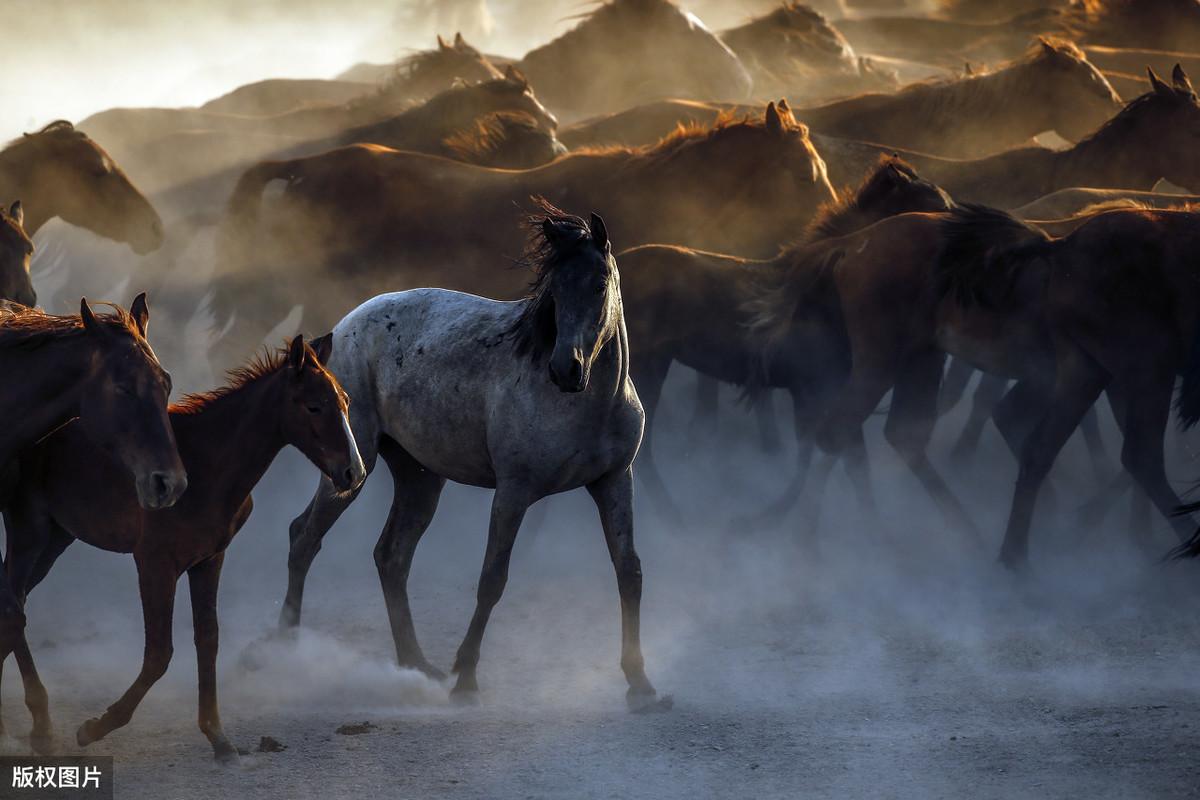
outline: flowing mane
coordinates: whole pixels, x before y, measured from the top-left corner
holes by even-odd
[[[537,196],[533,201],[538,210],[526,217],[525,224],[528,234],[526,249],[518,264],[532,271],[533,275],[529,290],[523,301],[525,305],[520,315],[506,334],[512,339],[517,353],[537,358],[553,345],[555,336],[554,303],[550,288],[551,278],[557,269],[567,262],[580,246],[593,243],[592,232],[587,222],[581,218],[562,211],[543,198]],[[547,220],[556,224],[566,231],[575,233],[575,237],[569,241],[555,241],[546,235],[544,224]]]
[[[895,155],[881,154],[876,167],[864,178],[857,188],[846,187],[838,193],[838,199],[821,205],[806,229],[798,244],[847,235],[879,219],[886,197],[896,186],[893,176],[899,174],[914,182],[921,180],[913,167],[903,159]],[[944,199],[946,208],[953,207],[953,200],[941,190],[932,184],[925,184],[930,193],[938,192]],[[913,209],[895,209],[894,213]]]
[[[56,137],[72,137],[92,141],[84,132],[76,129],[70,121],[60,119],[49,123],[37,131],[30,133],[25,133],[7,142],[0,151],[4,152],[13,151],[18,151],[26,147],[32,147],[40,145],[48,139]]]
[[[0,306],[0,349],[20,347],[34,348],[83,335],[86,329],[79,315],[60,316],[47,314],[39,309],[28,308],[15,303],[3,302]],[[109,312],[95,315],[97,321],[114,332],[139,336],[135,321],[125,309],[115,304],[107,303],[95,303],[109,308]]]
[[[289,351],[285,345],[272,351],[264,348],[260,351],[247,363],[227,371],[227,381],[225,385],[209,391],[187,394],[168,409],[171,414],[193,415],[203,411],[214,402],[231,395],[262,378],[269,377],[285,367]],[[309,362],[324,374],[325,370],[306,340],[304,346]]]
[[[445,148],[459,161],[482,166],[501,166],[495,162],[503,158],[509,149],[524,143],[553,147],[554,137],[540,129],[535,119],[527,113],[511,111],[493,112],[478,118],[470,128],[458,132],[444,141]]]
[[[1047,245],[1055,241],[1043,231],[1019,220],[1006,212],[976,204],[962,204],[950,212],[940,226],[944,245],[934,271],[941,296],[952,296],[962,306],[995,307],[1007,297],[1018,276],[1019,269],[1029,262],[1030,256],[1047,251]]]

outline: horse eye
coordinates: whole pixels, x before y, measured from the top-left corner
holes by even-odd
[[[309,405],[311,406],[307,406],[307,409],[310,414],[316,415],[322,413],[322,408],[319,406],[315,406]]]

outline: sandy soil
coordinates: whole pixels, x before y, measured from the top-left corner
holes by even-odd
[[[508,589],[485,639],[478,706],[451,706],[444,686],[394,667],[371,551],[388,503],[386,478],[379,476],[328,539],[309,582],[304,631],[294,640],[269,639],[285,579],[286,522],[308,500],[312,469],[290,453],[272,470],[258,493],[256,515],[230,550],[222,593],[223,647],[219,679],[225,728],[238,746],[253,752],[265,735],[287,747],[282,752],[248,754],[235,766],[217,766],[195,724],[195,671],[186,588],[178,594],[175,662],[129,725],[88,750],[115,756],[118,798],[415,798],[1038,797],[1182,798],[1200,792],[1198,569],[1153,562],[1170,543],[1162,523],[1134,520],[1140,542],[1130,539],[1126,510],[1101,529],[1083,531],[1069,513],[1046,517],[1038,533],[1035,571],[1020,579],[993,564],[1014,469],[991,438],[992,462],[953,471],[988,538],[978,547],[947,531],[872,430],[882,521],[858,513],[842,478],[836,478],[814,532],[814,514],[795,515],[777,530],[728,532],[725,521],[784,485],[789,459],[756,454],[748,420],[727,421],[720,442],[690,445],[681,411],[662,431],[672,484],[689,489],[687,530],[668,529],[644,503],[639,537],[645,572],[644,643],[650,677],[675,705],[663,713],[629,714],[618,657],[616,589],[593,511],[582,493],[556,498],[540,531],[519,540]],[[73,729],[113,701],[135,676],[141,649],[139,609],[131,562],[76,546],[30,601],[30,637],[47,683],[63,752],[75,752]],[[419,631],[430,659],[447,667],[471,612],[490,494],[452,487],[417,557],[411,588]],[[28,721],[11,662],[4,682],[5,752],[23,752]],[[1059,477],[1060,497],[1082,497],[1091,472],[1069,464]],[[338,734],[338,727],[365,723],[363,734]]]

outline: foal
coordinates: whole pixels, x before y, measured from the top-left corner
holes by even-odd
[[[224,551],[252,512],[251,491],[283,447],[294,444],[319,468],[338,493],[357,489],[366,475],[347,421],[348,398],[321,362],[329,357],[331,338],[318,339],[315,351],[298,336],[287,349],[234,372],[232,384],[209,393],[190,397],[169,410],[180,454],[191,478],[189,492],[172,509],[148,515],[139,506],[131,487],[110,456],[87,440],[79,426],[71,423],[38,446],[22,463],[21,492],[5,518],[10,538],[9,573],[21,602],[75,538],[109,551],[133,554],[138,571],[146,638],[142,668],[132,687],[100,717],[88,720],[77,730],[77,742],[84,747],[129,722],[136,707],[154,683],[165,673],[172,655],[172,618],[177,579],[187,572],[191,594],[199,677],[199,724],[219,760],[235,759],[236,751],[222,730],[217,704],[215,674],[218,640],[216,598]]]
[[[545,496],[585,486],[596,503],[617,577],[622,613],[622,664],[632,703],[655,694],[644,672],[639,631],[642,575],[633,540],[631,465],[642,437],[644,415],[629,374],[629,352],[617,270],[603,221],[593,213],[590,224],[542,203],[542,214],[530,220],[532,232],[527,261],[536,274],[531,294],[522,301],[502,302],[447,290],[420,289],[377,296],[349,314],[332,332],[337,346],[330,368],[359,401],[351,411],[351,423],[369,471],[381,455],[391,471],[395,489],[392,508],[375,553],[399,663],[438,676],[417,645],[406,584],[416,546],[430,522],[446,480],[495,489],[485,560],[479,582],[476,610],[455,662],[456,693],[477,691],[476,671],[485,625],[504,588],[515,537],[528,507]],[[305,578],[326,532],[355,496],[338,494],[326,479],[305,511],[290,525],[289,587],[281,616],[281,627],[298,625]]]

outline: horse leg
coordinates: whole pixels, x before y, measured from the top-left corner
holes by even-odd
[[[446,676],[426,660],[418,642],[410,608],[407,586],[412,561],[418,544],[434,516],[446,479],[424,468],[397,444],[385,437],[380,443],[380,453],[391,472],[394,484],[394,495],[387,522],[374,550],[374,557],[383,591],[398,662],[401,666],[417,669],[435,680],[441,680]]]
[[[677,528],[683,528],[683,516],[681,510],[672,497],[654,459],[653,447],[654,441],[654,425],[664,383],[671,363],[669,359],[652,358],[648,361],[632,368],[632,377],[644,410],[645,421],[641,446],[636,459],[637,475],[653,499],[656,508],[670,524]]]
[[[1080,429],[1085,441],[1095,475],[1098,480],[1104,480],[1105,467],[1110,461],[1109,457],[1100,428],[1098,410],[1094,405],[1085,415],[1081,422]]]
[[[103,738],[116,729],[128,724],[134,711],[151,687],[165,674],[173,654],[172,635],[172,621],[175,589],[179,574],[169,562],[140,558],[135,555],[138,567],[140,592],[143,609],[145,633],[145,646],[142,666],[138,676],[126,692],[98,718],[89,719],[80,726],[76,735],[78,745],[82,747]]]
[[[457,695],[478,692],[476,673],[482,639],[491,611],[500,599],[506,583],[512,548],[523,517],[531,501],[527,489],[498,482],[492,505],[487,546],[478,586],[476,607],[466,635],[457,652],[453,671],[458,677],[452,693]]]
[[[939,416],[949,413],[961,400],[976,370],[973,366],[959,358],[951,358],[941,383],[938,400],[938,412]]]
[[[216,685],[216,666],[219,643],[219,629],[217,611],[217,596],[224,553],[220,552],[192,567],[188,570],[198,671],[198,725],[212,746],[215,760],[225,762],[236,761],[239,754],[223,732],[218,705]]]
[[[1023,445],[1045,410],[1052,388],[1040,386],[1029,379],[1015,382],[996,405],[992,415],[993,421],[1014,458],[1019,461]],[[1058,498],[1052,477],[1048,476],[1043,487],[1041,497],[1044,509],[1051,510],[1058,508]]]
[[[960,462],[970,460],[977,450],[986,424],[991,417],[993,410],[1006,391],[1008,382],[1005,378],[983,373],[972,397],[971,411],[968,420],[951,452],[951,459]]]
[[[878,519],[878,509],[874,498],[869,457],[861,427],[855,431],[848,432],[849,438],[843,452],[843,461],[847,475],[850,479],[857,495],[860,509],[871,518]]]
[[[597,507],[608,549],[616,574],[620,599],[622,636],[621,665],[629,686],[626,697],[634,704],[654,695],[655,691],[645,674],[643,657],[640,644],[640,605],[642,589],[642,575],[640,561],[633,542],[632,475],[629,467],[605,476],[587,487]]]
[[[1060,341],[1056,345],[1057,371],[1054,389],[1045,412],[1022,446],[1018,476],[999,560],[1011,570],[1027,567],[1029,534],[1033,512],[1039,489],[1062,448],[1074,431],[1082,417],[1095,401],[1109,379],[1107,373],[1087,355],[1068,342]]]
[[[937,507],[950,528],[969,533],[975,540],[981,540],[982,536],[965,509],[929,459],[927,449],[937,418],[938,391],[945,357],[941,351],[929,350],[910,357],[897,377],[884,432],[888,442],[918,479]]]
[[[1135,372],[1121,376],[1122,393],[1126,399],[1123,449],[1121,455],[1122,466],[1134,477],[1141,489],[1168,521],[1181,541],[1186,543],[1191,539],[1195,524],[1187,516],[1178,516],[1175,511],[1183,504],[1167,480],[1164,461],[1164,437],[1170,414],[1170,407],[1174,386],[1174,371],[1169,364],[1159,364],[1144,359]],[[1134,524],[1144,526],[1148,522],[1144,516]],[[1158,352],[1168,352],[1165,347]]]

